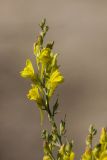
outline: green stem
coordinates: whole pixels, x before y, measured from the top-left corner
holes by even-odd
[[[59,135],[57,127],[57,124],[55,122],[54,117],[51,112],[49,104],[49,100],[47,94],[46,95],[46,109],[48,113],[49,122],[50,122],[53,128],[55,127],[57,137],[59,141],[61,147],[62,143],[62,140],[61,135]]]

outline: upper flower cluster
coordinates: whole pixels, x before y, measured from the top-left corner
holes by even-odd
[[[46,94],[49,99],[52,97],[52,96],[55,90],[58,86],[59,84],[63,82],[64,79],[62,75],[59,70],[59,65],[58,67],[57,60],[58,54],[53,52],[52,50],[53,48],[54,42],[46,44],[46,46],[43,45],[44,38],[49,27],[46,24],[46,20],[43,20],[41,24],[40,23],[41,30],[40,34],[37,38],[37,40],[34,44],[34,53],[36,61],[35,60],[37,67],[37,71],[35,74],[34,68],[30,59],[27,59],[26,61],[26,65],[25,67],[20,73],[23,78],[30,78],[32,82],[31,88],[27,96],[29,100],[33,100],[37,102],[38,107],[42,109],[46,104],[43,103],[45,103],[45,99],[44,101]]]

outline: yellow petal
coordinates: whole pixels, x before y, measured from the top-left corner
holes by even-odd
[[[105,128],[102,128],[100,139],[100,143],[102,144],[106,142],[107,144],[107,132]]]
[[[51,160],[50,156],[46,155],[43,157],[43,160]]]
[[[102,153],[100,157],[100,160],[107,160],[107,150],[103,152]]]
[[[59,71],[57,70],[55,70],[52,74],[50,78],[51,83],[59,83],[63,82],[63,77]]]
[[[64,79],[60,72],[57,70],[55,70],[50,76],[50,77],[47,82],[46,85],[46,86],[49,91],[49,97],[51,97],[54,92],[54,91],[59,84],[63,82]]]
[[[74,160],[75,155],[74,152],[71,152],[70,155],[70,160]]]
[[[42,103],[42,99],[40,95],[38,86],[34,85],[32,85],[32,87],[29,91],[28,95],[27,96],[29,100],[34,100],[38,103],[36,104],[41,104]]]
[[[50,57],[51,50],[49,48],[46,48],[42,49],[42,50],[40,54],[39,59],[42,64],[46,64],[50,62],[51,60],[51,55]]]
[[[34,76],[34,70],[31,62],[28,58],[26,61],[26,66],[23,71],[20,72],[21,76],[24,78],[33,78]]]

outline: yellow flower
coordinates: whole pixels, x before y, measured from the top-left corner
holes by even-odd
[[[102,159],[100,160],[107,160],[107,156]]]
[[[27,94],[28,99],[33,100],[37,102],[37,104],[41,105],[42,103],[42,99],[40,95],[40,91],[37,85],[32,85],[32,87],[29,91],[28,96]]]
[[[31,62],[28,58],[26,61],[26,66],[23,71],[20,72],[21,76],[24,78],[34,78],[35,74],[34,75],[34,70]]]
[[[50,156],[46,155],[43,157],[43,160],[51,160]]]
[[[70,160],[70,157],[68,155],[64,155],[63,158],[63,160]]]
[[[107,132],[105,128],[102,128],[100,139],[100,143],[102,144],[106,142],[107,144]]]
[[[90,149],[86,149],[85,153],[83,154],[81,160],[92,160],[92,151]]]
[[[49,97],[51,97],[55,89],[59,84],[63,82],[64,79],[60,72],[59,72],[57,68],[50,76],[50,77],[47,82],[46,85],[46,86],[49,91]]]
[[[59,157],[63,160],[74,160],[75,155],[73,151],[71,151],[68,153],[66,153],[65,149],[66,151],[64,143],[61,147],[60,147],[59,152]]]
[[[101,153],[101,151],[102,145],[100,143],[98,144],[93,148],[92,152],[95,158],[98,158]]]
[[[100,157],[100,160],[107,160],[107,150],[103,152],[102,153]]]
[[[75,155],[74,152],[71,152],[70,155],[70,160],[74,160]]]
[[[46,64],[50,62],[51,60],[51,54],[50,56],[51,51],[50,48],[46,48],[42,49],[42,50],[39,57],[38,57],[40,62],[43,64]]]
[[[65,154],[62,159],[65,160],[74,160],[75,155],[74,152],[71,152],[70,155]]]
[[[48,64],[47,69],[48,74],[49,73],[56,70],[57,68],[58,70],[57,59],[58,54],[55,54],[51,52],[51,62]]]
[[[42,109],[43,101],[43,100],[41,96],[42,94],[42,90],[40,86],[38,85],[32,85],[32,88],[30,89],[28,94],[27,95],[27,96],[29,100],[33,100],[36,101],[37,105],[38,109],[39,108],[41,120],[41,125],[43,121],[43,118],[44,114]],[[41,95],[40,96],[40,94],[41,94]]]
[[[40,63],[41,65],[41,72],[40,70],[41,74],[41,79],[43,75],[43,74],[47,67],[49,69],[51,65],[52,58],[51,53],[52,55],[51,50],[50,48],[44,48],[40,51],[41,52],[37,54],[36,57],[36,58],[38,69],[40,69]]]

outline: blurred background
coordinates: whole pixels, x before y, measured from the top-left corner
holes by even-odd
[[[74,149],[77,154],[76,158],[79,159],[85,148],[85,139],[88,132],[88,126],[93,123],[98,130],[98,135],[95,140],[96,141],[102,126],[107,126],[107,0],[58,0],[13,0],[0,0],[0,160],[37,160],[42,159],[43,152],[42,149],[42,141],[40,137],[42,127],[40,127],[40,118],[39,113],[34,103],[27,100],[26,95],[30,87],[30,82],[21,78],[19,73],[25,65],[25,59],[30,58],[34,63],[33,44],[39,31],[38,23],[45,17],[50,28],[46,39],[55,41],[55,46],[54,48],[55,52],[60,53],[59,59],[59,63],[61,66],[61,71],[65,78],[64,84],[59,88],[60,100],[60,106],[59,111],[62,111],[57,116],[58,123],[62,117],[63,118],[66,112],[67,118],[67,135],[70,139],[74,139]],[[43,127],[48,127],[48,121],[45,120]]]

